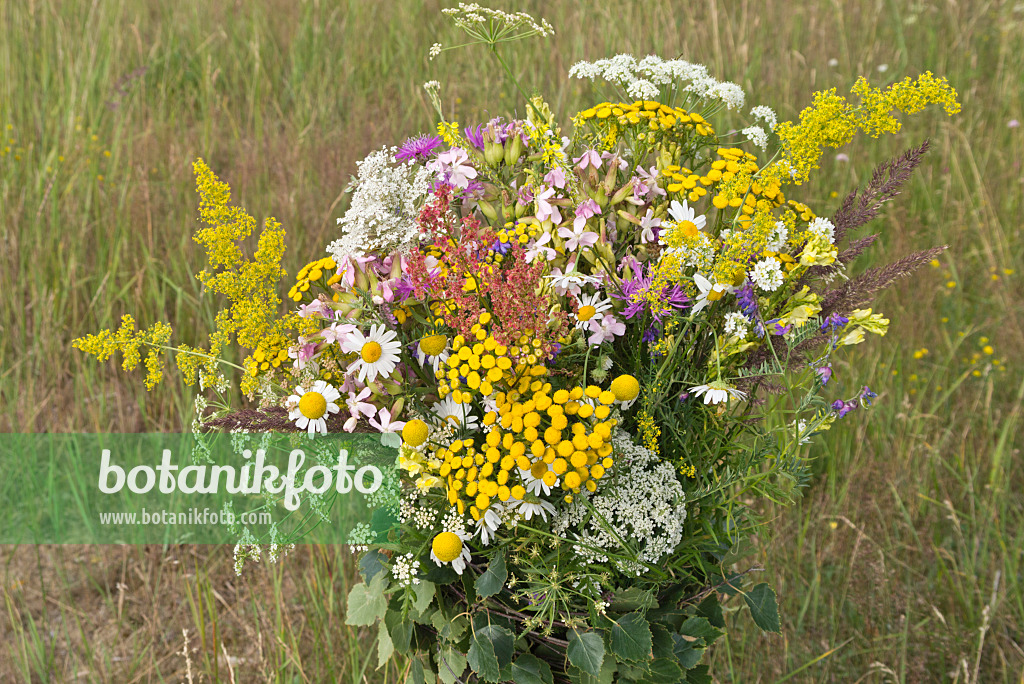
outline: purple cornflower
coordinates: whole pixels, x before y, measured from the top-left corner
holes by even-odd
[[[413,138],[408,138],[400,147],[395,156],[396,160],[403,162],[413,160],[426,161],[432,158],[436,149],[443,143],[439,136],[427,136],[425,135]]]
[[[638,272],[634,278],[622,281],[622,291],[618,294],[612,292],[612,296],[627,301],[627,306],[623,311],[623,316],[628,319],[647,309],[647,303],[644,296],[652,286],[652,279],[649,274],[645,276]],[[659,322],[670,312],[671,308],[683,309],[689,304],[689,299],[682,288],[677,285],[664,286],[660,293],[660,301],[664,306],[657,311],[652,311],[655,320]]]
[[[821,332],[827,332],[830,330],[837,331],[845,327],[848,323],[849,319],[837,313],[832,313],[826,318],[821,326]]]

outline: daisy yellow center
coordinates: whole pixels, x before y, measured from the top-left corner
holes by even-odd
[[[538,479],[542,479],[544,475],[548,472],[548,465],[542,461],[538,461],[532,465],[531,470],[531,474],[534,478]]]
[[[450,562],[459,556],[462,552],[463,542],[456,533],[448,532],[442,532],[433,538],[432,547],[434,555],[442,562],[446,563]]]
[[[375,363],[382,357],[382,347],[377,341],[371,341],[366,343],[362,346],[361,353],[361,358],[366,363]]]
[[[422,352],[428,356],[436,356],[442,353],[447,345],[447,340],[446,336],[440,334],[436,334],[425,337],[421,340],[419,345]]]
[[[577,315],[578,319],[582,321],[589,321],[596,313],[596,308],[591,305],[586,305],[579,308]]]
[[[321,418],[326,413],[327,407],[327,402],[324,396],[317,392],[306,392],[301,398],[299,402],[299,409],[303,416],[311,420],[315,420]]]
[[[720,290],[716,287],[708,292],[707,301],[716,301],[721,299],[724,294],[724,290]]]
[[[687,220],[685,220],[678,223],[678,229],[687,237],[692,238],[696,236],[699,230],[694,222]]]

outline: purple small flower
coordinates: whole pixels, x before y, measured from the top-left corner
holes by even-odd
[[[468,141],[477,149],[482,151],[484,148],[484,143],[483,132],[485,128],[485,124],[481,124],[475,127],[470,126],[463,129],[463,131]]]
[[[395,155],[396,160],[403,162],[413,160],[426,161],[432,158],[436,149],[443,143],[439,136],[420,136],[413,138],[408,138],[401,146]]]
[[[856,409],[858,405],[856,401],[849,401],[845,402],[841,400],[837,400],[830,405],[837,413],[838,418],[844,418],[847,414]]]
[[[867,406],[871,406],[872,404],[871,400],[878,397],[877,393],[871,391],[868,386],[863,386],[862,390],[859,397]]]
[[[642,340],[649,343],[657,340],[660,334],[660,330],[656,326],[652,324],[645,332],[642,337]]]
[[[821,332],[827,332],[830,330],[837,331],[845,327],[848,323],[849,319],[836,313],[832,313],[826,318],[821,326]]]
[[[684,392],[679,395],[678,400],[681,402],[688,400],[689,396],[690,396],[688,392]]]
[[[1010,128],[1017,128],[1021,126],[1020,122],[1016,119],[1012,119],[1007,122],[1007,127]]]
[[[823,387],[832,379],[833,371],[831,365],[826,365],[814,369]]]
[[[779,323],[779,319],[773,319],[765,322],[765,326],[770,334],[778,336],[784,335],[791,331],[793,325],[788,325],[784,326]]]

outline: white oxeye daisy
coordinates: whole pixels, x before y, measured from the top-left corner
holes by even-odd
[[[704,404],[712,404],[716,405],[722,402],[727,402],[731,396],[741,401],[745,399],[745,393],[736,389],[731,387],[721,380],[718,380],[707,384],[691,387],[688,391],[694,393],[695,397],[704,396]]]
[[[446,427],[457,427],[471,431],[479,427],[479,421],[476,415],[471,412],[469,404],[456,403],[450,394],[443,400],[435,403],[432,408],[434,414]]]
[[[358,371],[358,379],[362,382],[372,382],[379,375],[386,378],[393,372],[398,362],[401,343],[396,340],[398,334],[394,331],[388,330],[382,325],[373,324],[368,335],[364,336],[362,331],[356,330],[351,333],[345,343],[345,351],[357,353],[359,357],[349,367],[349,372]]]
[[[699,294],[690,313],[695,314],[711,303],[720,299],[726,291],[726,286],[719,284],[713,284],[706,278],[699,273],[695,273],[693,279],[699,290]]]
[[[415,356],[418,363],[422,366],[429,359],[432,367],[435,374],[440,370],[440,364],[448,360],[450,346],[448,338],[442,334],[433,334],[425,337],[415,344]]]
[[[471,555],[468,546],[464,543],[472,537],[463,531],[444,531],[435,536],[432,542],[430,558],[440,567],[449,563],[454,571],[461,576],[471,559]]]
[[[548,520],[547,516],[556,514],[554,505],[547,501],[539,500],[534,502],[530,501],[514,501],[510,499],[509,503],[513,505],[520,515],[528,522],[536,515],[540,516],[545,522]]]
[[[489,545],[496,535],[496,533],[502,521],[502,514],[504,510],[502,506],[495,503],[490,506],[480,517],[476,522],[476,534],[480,535],[483,544]]]
[[[309,434],[319,433],[327,435],[326,418],[328,413],[334,414],[339,412],[340,408],[336,402],[340,397],[340,393],[337,389],[323,381],[317,381],[311,388],[306,389],[301,386],[296,387],[296,393],[289,397],[286,404],[289,410],[289,420],[294,420],[298,428],[308,430]]]
[[[539,497],[542,491],[548,497],[551,493],[551,488],[558,485],[559,479],[557,475],[550,467],[547,463],[542,460],[538,460],[531,466],[530,470],[519,469],[520,476],[527,491]]]
[[[669,210],[669,214],[672,220],[676,222],[676,229],[679,230],[688,237],[696,237],[697,233],[702,230],[706,225],[707,220],[705,216],[696,216],[696,212],[693,208],[689,206],[686,200],[681,203],[676,200],[672,200]]]
[[[595,293],[588,295],[582,295],[578,297],[578,308],[575,314],[576,321],[575,326],[578,329],[587,329],[591,321],[600,321],[604,316],[604,312],[608,311],[612,306],[610,300],[601,298],[600,293]]]

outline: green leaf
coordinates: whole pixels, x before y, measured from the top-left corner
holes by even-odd
[[[653,684],[667,684],[681,681],[684,676],[684,671],[674,659],[662,658],[657,658],[650,662],[648,666],[648,672],[644,677],[643,682]]]
[[[652,634],[652,651],[654,659],[663,658],[670,658],[674,657],[674,642],[672,636],[669,631],[664,625],[657,623],[651,623],[650,627]]]
[[[495,682],[499,681],[501,670],[511,662],[514,650],[514,637],[511,631],[498,625],[486,625],[476,629],[473,633],[468,654],[468,664],[484,681]]]
[[[709,673],[709,665],[700,665],[687,671],[687,676],[686,681],[690,684],[713,684],[713,680]]]
[[[467,657],[450,646],[442,646],[441,650],[435,654],[435,659],[438,666],[438,675],[445,684],[454,684],[462,675],[466,668],[467,662]]]
[[[640,661],[652,659],[652,634],[648,623],[640,613],[630,613],[618,619],[612,627],[611,634],[610,648],[620,659],[628,661]]]
[[[386,556],[378,550],[374,549],[367,552],[359,561],[359,572],[365,582],[369,583],[379,574],[385,571],[385,568],[381,561],[385,560]]]
[[[712,593],[700,603],[696,609],[697,615],[706,618],[712,626],[721,629],[725,629],[725,623],[721,607],[716,593]]]
[[[412,658],[408,678],[408,684],[426,684],[426,678],[423,665],[419,658]]]
[[[453,619],[449,619],[443,612],[439,610],[434,615],[432,621],[432,625],[438,633],[439,637],[450,641],[457,642],[461,640],[469,625],[468,619],[464,616],[459,616]]]
[[[595,676],[581,670],[571,665],[567,671],[570,681],[574,684],[613,684],[618,666],[613,657],[604,660],[599,674]]]
[[[744,595],[744,600],[749,608],[755,623],[762,631],[781,633],[781,627],[775,591],[766,583],[760,583]]]
[[[652,592],[642,590],[637,587],[629,587],[631,588],[616,593],[612,599],[611,603],[608,610],[621,613],[643,609],[657,608],[658,604],[654,597]]]
[[[511,667],[512,678],[515,684],[553,684],[553,677],[549,664],[529,653],[524,653],[515,660]]]
[[[675,643],[674,654],[682,667],[688,669],[692,668],[698,664],[704,655],[705,649],[699,645],[701,641],[698,639],[688,640],[682,636],[674,633],[672,636]]]
[[[384,583],[384,576],[377,574],[369,584],[361,583],[354,586],[348,595],[346,624],[356,626],[372,625],[378,619],[384,616],[387,606],[387,601],[383,593]]]
[[[703,617],[691,617],[684,622],[679,632],[685,637],[691,637],[695,639],[699,639],[702,643],[695,643],[695,646],[709,646],[722,635],[722,632],[713,627],[707,619]]]
[[[508,578],[508,575],[504,555],[499,551],[496,555],[492,557],[485,572],[476,579],[475,589],[479,598],[486,598],[500,592]]]
[[[408,653],[410,649],[413,630],[413,624],[404,618],[401,612],[394,610],[388,610],[384,618],[384,622],[390,634],[395,649],[399,654],[404,654]]]
[[[436,587],[432,582],[424,580],[420,580],[418,584],[413,584],[413,591],[415,595],[415,599],[413,603],[413,607],[417,612],[421,614],[428,609],[435,595]]]
[[[389,633],[385,621],[378,622],[378,638],[377,642],[378,648],[378,669],[384,665],[390,658],[395,651],[394,644]]]
[[[582,632],[573,631],[569,636],[568,640],[567,655],[570,663],[586,673],[595,677],[600,676],[605,654],[604,642],[597,632]]]

